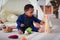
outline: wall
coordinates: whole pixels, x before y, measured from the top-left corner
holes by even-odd
[[[5,5],[6,4],[8,0],[0,0],[0,7]]]
[[[14,10],[23,11],[25,5],[31,3],[27,0],[9,0],[5,7],[6,8],[12,10]]]
[[[44,5],[42,6],[47,5],[51,5],[50,2],[50,0],[38,0],[39,5]]]
[[[5,7],[7,9],[13,10],[17,11],[15,10],[19,11],[23,11],[24,10],[24,6],[27,4],[30,4],[30,1],[28,0],[9,0]],[[38,15],[41,20],[42,13],[41,15],[40,13],[42,12],[40,11]],[[34,4],[35,7],[36,7],[35,4],[36,4],[35,0],[33,0],[35,1],[31,0]],[[40,8],[39,6],[38,10]],[[36,9],[36,8],[35,8],[35,9]]]
[[[0,0],[0,14],[3,12],[5,8],[4,9],[6,2],[7,4],[8,0]]]

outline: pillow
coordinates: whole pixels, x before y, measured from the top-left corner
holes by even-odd
[[[4,21],[2,22],[8,22],[6,21],[11,22],[16,22],[17,19],[19,15],[20,15],[24,12],[22,11],[20,11],[16,10],[18,11],[14,10],[6,10],[8,9],[4,10],[1,14],[0,12],[0,20]]]
[[[15,22],[5,22],[5,24],[4,22],[5,26],[17,26],[17,23]]]
[[[8,15],[7,16],[7,21],[10,22],[16,22],[16,21],[18,17],[16,15],[12,14]]]
[[[12,12],[8,10],[6,10],[3,12],[7,15],[5,16],[12,14]]]
[[[6,14],[5,13],[1,13],[0,16],[0,20],[4,22],[6,22]]]
[[[25,13],[23,11],[15,10],[9,10],[11,9],[7,10],[4,12],[8,15],[9,14],[14,14],[18,16],[22,14],[23,13]]]
[[[23,11],[15,11],[15,14],[18,16],[24,13]]]

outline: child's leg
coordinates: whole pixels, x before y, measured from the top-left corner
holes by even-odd
[[[32,31],[37,32],[44,32],[44,28],[38,28],[34,27],[33,26]]]
[[[37,32],[38,32],[39,28],[33,27],[32,26],[32,31]]]
[[[36,27],[33,27],[34,31],[41,32],[45,31],[43,30],[45,29],[41,27],[39,23],[35,22],[34,24],[36,24],[34,26]]]
[[[45,28],[42,28],[42,27],[37,31],[40,32],[44,32]]]
[[[18,30],[19,35],[20,34],[23,34],[23,31],[22,30]]]
[[[22,26],[20,30],[18,30],[18,33],[21,34],[25,33],[26,28],[22,28]]]

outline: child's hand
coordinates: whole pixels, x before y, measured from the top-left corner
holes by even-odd
[[[43,27],[42,27],[37,31],[40,32],[44,32],[45,28]]]
[[[23,34],[23,31],[19,30],[18,31],[19,34]]]
[[[35,21],[34,25],[36,28],[40,28],[40,24],[36,22]]]
[[[40,22],[41,26],[42,25],[46,23],[43,21]]]
[[[22,24],[21,23],[21,27],[24,27],[26,25]]]

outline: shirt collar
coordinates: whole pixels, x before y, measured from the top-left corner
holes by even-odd
[[[24,12],[24,17],[26,18],[30,18],[32,17],[28,17]]]

